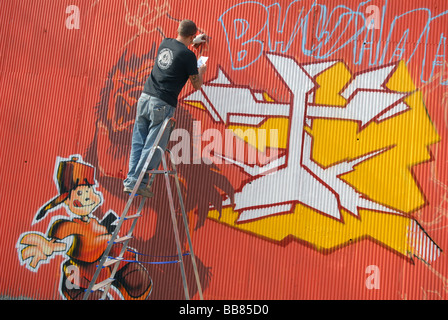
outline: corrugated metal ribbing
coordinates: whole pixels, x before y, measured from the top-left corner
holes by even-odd
[[[178,167],[205,299],[237,300],[242,299],[446,299],[446,221],[448,178],[446,141],[448,137],[446,53],[448,6],[444,1],[313,1],[238,1],[175,0],[57,1],[46,0],[37,2],[5,1],[1,3],[0,53],[1,109],[1,239],[4,252],[0,267],[5,273],[0,286],[0,295],[8,299],[78,299],[114,226],[105,222],[121,214],[128,200],[122,185],[128,171],[132,135],[138,100],[157,59],[158,48],[165,37],[176,38],[180,20],[191,19],[211,41],[199,49],[190,48],[197,56],[209,57],[201,89],[195,90],[188,81],[178,97],[176,124],[169,146],[179,162]],[[122,283],[113,293],[114,298],[164,299],[184,299],[179,265],[173,261],[176,249],[163,179],[154,183],[155,197],[149,201],[131,242],[130,261],[122,270]],[[94,185],[81,173],[71,173],[60,167],[69,162],[94,169]],[[199,299],[191,263],[186,258],[186,272],[193,299]],[[151,294],[144,292],[150,276],[155,286]]]

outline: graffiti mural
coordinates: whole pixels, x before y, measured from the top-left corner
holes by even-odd
[[[427,115],[421,96],[410,78],[404,63],[400,62],[353,75],[340,60],[302,65],[290,57],[270,54],[268,58],[290,91],[291,102],[287,104],[257,100],[248,88],[235,87],[220,71],[218,78],[205,85],[201,92],[195,92],[184,99],[188,102],[201,103],[216,120],[245,128],[257,121],[256,127],[275,125],[272,118],[282,117],[288,130],[285,141],[279,143],[287,148],[287,154],[261,166],[252,166],[223,154],[214,155],[242,168],[250,178],[242,182],[235,196],[235,207],[229,207],[227,217],[233,218],[227,222],[236,227],[279,241],[290,235],[309,242],[320,249],[330,249],[366,236],[372,237],[406,256],[410,254],[429,262],[434,261],[442,252],[415,220],[405,215],[425,204],[416,182],[411,187],[408,180],[413,179],[409,168],[430,159],[427,147],[438,142],[439,138]],[[381,219],[381,223],[394,230],[393,238],[376,228],[371,216]],[[409,175],[400,180],[390,176],[407,170]],[[390,174],[378,178],[377,166],[381,167]],[[258,196],[274,185],[278,186],[263,197]],[[409,148],[416,148],[415,156],[409,158]],[[424,132],[423,137],[416,137],[414,131]],[[390,136],[392,127],[398,135],[394,138]],[[367,109],[364,101],[374,101]],[[345,74],[337,78],[340,82],[335,81],[334,74]],[[367,224],[356,231],[352,227]],[[332,225],[335,220],[340,222],[341,226]],[[289,226],[285,228],[273,227],[278,225]],[[222,101],[221,96],[231,97]],[[231,121],[238,118],[238,125]],[[387,140],[382,130],[386,130]],[[342,133],[334,137],[334,132]],[[312,235],[306,229],[313,230]],[[334,145],[340,146],[336,151]]]
[[[102,204],[101,196],[95,189],[96,183],[94,173],[94,168],[81,162],[78,157],[73,157],[68,161],[58,161],[55,172],[55,180],[60,194],[39,210],[35,218],[36,222],[44,218],[48,211],[52,211],[62,204],[66,207],[67,213],[73,217],[72,219],[54,218],[48,229],[47,236],[32,232],[24,234],[19,243],[21,248],[19,255],[22,263],[26,263],[28,268],[37,270],[41,264],[60,252],[64,251],[69,258],[62,266],[61,294],[68,299],[79,299],[83,294],[93,276],[98,259],[102,256],[112,235],[113,227],[112,223],[118,218],[114,213],[109,212],[100,223],[91,213]],[[140,263],[131,263],[126,261],[117,272],[117,283],[113,285],[128,299],[145,298],[149,295],[152,287],[152,281],[147,272]],[[121,249],[117,246],[113,246],[111,254],[117,256]],[[69,250],[63,241],[69,237],[73,237]],[[126,252],[124,256],[125,260],[135,259],[131,253]],[[111,273],[102,273],[103,279],[107,279]]]
[[[406,58],[406,63],[411,63],[413,59],[419,59],[416,63],[420,65],[420,80],[424,82],[430,81],[438,70],[442,70],[445,57],[446,39],[439,26],[443,21],[447,12],[433,13],[429,8],[418,8],[402,12],[394,17],[390,23],[386,23],[385,17],[390,9],[390,1],[373,1],[353,2],[354,7],[349,7],[343,2],[332,7],[324,3],[297,0],[292,2],[267,4],[249,1],[239,3],[227,9],[219,18],[225,34],[233,69],[243,69],[260,59],[264,51],[288,54],[294,42],[299,43],[300,50],[304,55],[319,59],[333,59],[345,47],[353,45],[353,52],[349,59],[355,64],[362,64],[365,60],[372,66],[379,66]],[[447,85],[446,79],[440,78],[440,84]],[[405,21],[415,21],[411,28]],[[247,17],[248,10],[256,13]],[[430,42],[432,37],[437,42]],[[386,44],[381,47],[381,40]]]
[[[198,91],[188,84],[180,95],[176,114],[176,125],[168,146],[176,158],[204,299],[447,299],[446,245],[448,175],[445,166],[448,156],[445,144],[448,132],[446,89],[445,30],[448,6],[439,0],[431,3],[415,0],[400,5],[386,0],[301,1],[297,0],[260,1],[152,0],[121,0],[106,2],[82,0],[73,3],[45,1],[48,12],[38,5],[12,1],[1,4],[3,21],[0,71],[2,110],[2,225],[2,247],[6,253],[0,268],[9,272],[0,282],[0,296],[9,299],[81,299],[129,197],[122,188],[127,169],[137,102],[153,66],[159,43],[166,37],[175,37],[179,21],[189,17],[210,37],[209,45],[192,51],[199,57],[208,57],[204,83]],[[108,299],[169,300],[184,299],[181,275],[175,258],[177,254],[164,181],[156,179],[152,187],[156,196],[147,201]],[[191,261],[184,259],[191,297],[198,299]],[[184,253],[189,253],[185,234],[181,232]],[[196,8],[207,8],[207,15]]]

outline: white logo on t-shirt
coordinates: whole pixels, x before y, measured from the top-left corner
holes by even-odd
[[[160,51],[157,62],[160,69],[166,69],[170,67],[173,61],[173,54],[172,50],[168,48],[165,48]]]

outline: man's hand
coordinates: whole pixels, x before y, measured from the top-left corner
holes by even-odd
[[[209,40],[208,36],[205,34],[201,34],[197,36],[193,39],[193,45],[196,49],[204,43],[208,42]]]
[[[203,64],[198,70],[198,72],[201,76],[205,73],[207,69],[207,65],[205,64]]]

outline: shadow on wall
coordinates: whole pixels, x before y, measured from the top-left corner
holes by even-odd
[[[101,94],[100,100],[96,107],[96,128],[94,138],[83,159],[98,169],[97,180],[102,189],[121,199],[125,203],[129,198],[123,191],[122,181],[125,177],[125,170],[131,146],[130,144],[137,102],[154,62],[155,50],[155,44],[147,54],[139,58],[134,55],[128,58],[126,51],[110,72]],[[219,189],[223,191],[232,198],[234,193],[233,187],[225,176],[219,173],[214,165],[198,164],[179,164],[177,169],[184,184],[184,199],[187,212],[194,211],[198,217],[196,227],[201,228],[208,214],[210,204],[221,211],[223,197]],[[148,240],[134,233],[135,237],[130,244],[138,252],[142,254],[139,260],[155,260],[155,258],[147,258],[142,255],[161,257],[176,255],[177,250],[170,216],[164,179],[159,178],[154,181],[153,188],[156,196],[147,203],[144,210],[148,212],[155,212],[157,216],[154,235]],[[149,299],[184,299],[180,270],[176,265],[168,264],[144,264],[154,282],[154,289]],[[179,106],[174,117],[178,120],[175,128],[185,129],[188,133],[193,131],[193,119],[189,112]],[[212,275],[209,269],[196,257],[200,279],[203,289],[207,287]],[[194,284],[194,276],[190,258],[185,258],[185,265],[188,283]],[[178,228],[181,233],[181,239],[185,239],[185,232],[181,219],[178,219]],[[190,296],[194,296],[197,290],[196,285],[190,285]],[[101,219],[105,213],[99,208],[95,214]]]

